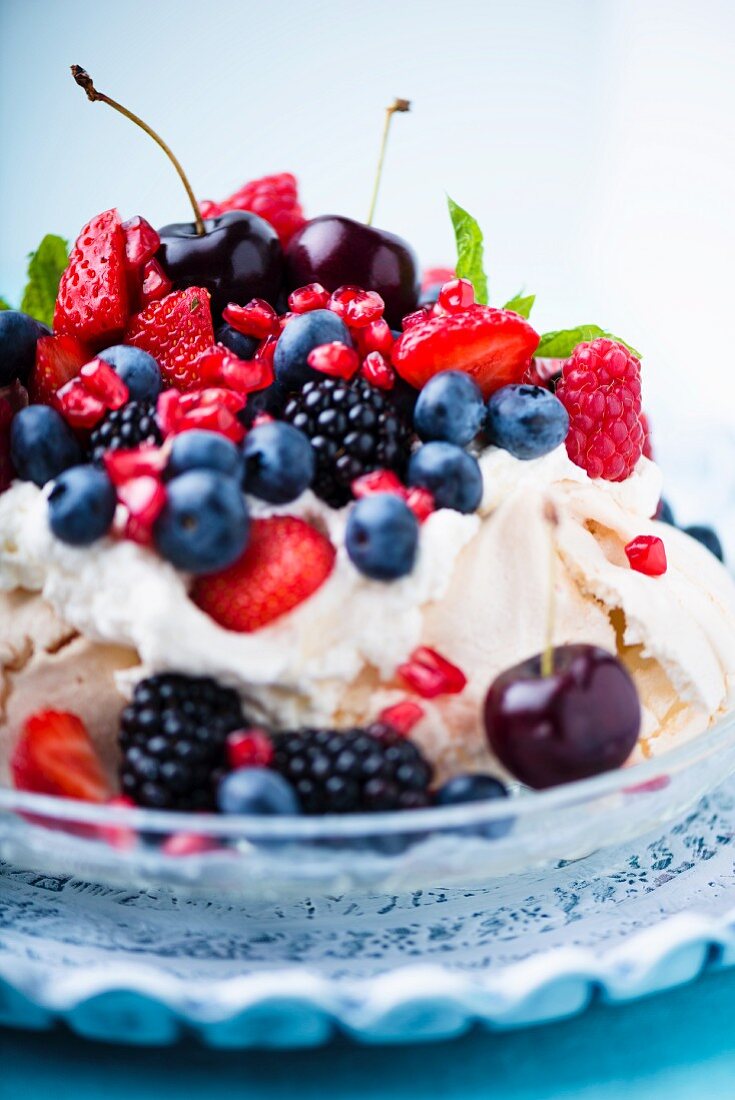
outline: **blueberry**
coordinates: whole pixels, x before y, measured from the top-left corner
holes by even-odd
[[[116,493],[112,482],[104,471],[93,465],[81,465],[70,468],[59,475],[52,488],[48,501],[50,527],[55,536],[62,541],[75,546],[87,546],[106,535],[111,527],[116,507]]]
[[[388,493],[377,493],[360,499],[353,507],[347,521],[345,543],[348,555],[358,570],[372,579],[384,581],[394,580],[407,575],[412,571],[417,554],[419,535],[418,523],[412,511],[399,497]]]
[[[36,345],[39,337],[51,334],[47,327],[24,313],[13,310],[2,310],[0,314],[0,387],[11,385],[16,380],[26,382],[35,362]]]
[[[676,525],[675,517],[670,504],[663,498],[661,498],[655,518],[661,522],[667,523],[672,526]]]
[[[311,484],[315,471],[315,455],[310,440],[301,431],[286,423],[276,421],[253,428],[245,438],[243,449],[245,464],[244,484],[246,491],[259,498],[275,504],[284,504],[294,500]]]
[[[428,489],[432,494],[438,508],[449,508],[465,513],[475,512],[482,498],[483,488],[482,474],[476,459],[454,444],[437,441],[425,444],[413,453],[409,462],[408,481],[411,486],[418,486]]]
[[[503,387],[491,396],[487,405],[486,431],[490,442],[509,452],[518,459],[527,460],[538,458],[552,451],[564,441],[569,429],[569,415],[557,397],[544,388],[536,386],[514,384]]]
[[[162,388],[161,370],[153,356],[141,349],[126,345],[115,345],[99,353],[98,357],[113,367],[128,388],[131,400],[140,401],[152,401],[156,399]]]
[[[692,525],[684,529],[685,533],[699,542],[703,545],[722,562],[724,561],[724,553],[722,544],[717,534],[711,527],[704,525]]]
[[[274,360],[274,370],[277,381],[288,389],[297,389],[311,379],[322,376],[308,365],[307,356],[317,346],[336,341],[352,346],[352,341],[347,328],[341,319],[332,311],[325,309],[319,309],[296,317],[286,325],[276,345]]]
[[[485,407],[481,391],[473,379],[465,372],[449,370],[434,375],[426,384],[419,395],[414,412],[414,425],[421,440],[442,440],[462,446],[469,444],[479,432],[485,418]]]
[[[224,323],[217,329],[216,336],[217,342],[223,345],[240,358],[248,361],[254,357],[260,342],[257,338],[243,334],[228,324]]]
[[[220,473],[209,470],[194,470],[185,473],[171,480],[167,486],[167,501],[154,526],[154,539],[161,556],[180,569],[195,574],[214,572],[227,567],[239,558],[247,545],[249,529],[249,517],[245,499],[237,481]]]
[[[438,806],[447,806],[471,803],[477,803],[508,798],[508,791],[504,784],[495,777],[484,774],[469,774],[454,776],[436,791],[435,801]],[[461,830],[469,834],[476,834],[497,840],[508,833],[514,820],[509,817],[486,822]]]
[[[80,464],[83,460],[82,450],[72,430],[57,411],[48,406],[32,405],[18,411],[11,424],[11,460],[19,478],[33,482],[41,487],[70,467]]]
[[[241,768],[226,775],[220,782],[217,794],[218,809],[225,814],[278,815],[295,815],[301,812],[296,792],[290,783],[277,772],[262,768]]]
[[[203,469],[218,471],[239,481],[242,477],[243,463],[241,452],[235,444],[224,436],[216,432],[200,429],[194,429],[175,436],[173,442],[166,471],[167,477],[174,477],[190,470]]]

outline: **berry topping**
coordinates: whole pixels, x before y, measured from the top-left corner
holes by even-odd
[[[74,378],[58,391],[56,403],[68,424],[77,429],[89,429],[98,424],[105,414],[106,408],[104,402],[90,392],[81,378]]]
[[[238,730],[228,735],[227,742],[227,759],[232,770],[245,767],[266,767],[272,762],[274,751],[273,741],[263,729]]]
[[[55,405],[57,391],[78,375],[82,367],[91,357],[86,347],[74,337],[69,335],[57,335],[55,336],[43,336],[37,341],[35,364],[29,382],[29,397],[33,403]]]
[[[272,767],[293,784],[304,814],[369,812],[421,808],[430,804],[429,785],[432,778],[432,768],[417,746],[394,730],[384,728],[370,727],[366,729],[331,730],[327,729],[302,729],[275,737],[275,752]]]
[[[100,351],[97,358],[112,366],[127,387],[130,398],[136,401],[155,401],[162,387],[161,372],[155,359],[143,349],[126,345],[117,345]]]
[[[502,386],[521,381],[529,360],[538,346],[539,336],[525,319],[512,312],[483,306],[474,306],[466,310],[420,319],[409,327],[397,341],[393,350],[393,364],[400,375],[415,387],[420,388],[437,373],[452,369],[468,374],[475,380],[485,399]]]
[[[95,358],[81,368],[79,378],[88,392],[100,400],[107,409],[118,410],[128,401],[130,394],[127,386],[123,380],[107,362],[100,358]]]
[[[106,802],[111,793],[93,744],[83,723],[75,714],[46,710],[32,715],[26,722],[11,757],[10,768],[15,787],[21,790],[78,799],[91,802]]]
[[[243,360],[249,360],[255,357],[259,347],[260,341],[254,337],[246,336],[230,325],[225,323],[218,327],[216,334],[217,344],[223,346],[232,352],[239,358]]]
[[[640,362],[626,347],[610,339],[601,338],[588,343],[579,344],[563,366],[562,377],[555,392],[569,413],[570,427],[566,442],[569,458],[593,477],[617,482],[624,480],[632,474],[642,454],[644,437],[641,421],[641,395]]]
[[[724,559],[724,553],[721,541],[717,534],[711,527],[703,525],[693,525],[688,527],[684,528],[685,533],[699,542],[704,546],[717,558],[722,562]]]
[[[126,266],[130,272],[139,274],[146,262],[153,258],[160,245],[160,239],[159,235],[146,219],[140,216],[135,216],[122,223],[125,239],[125,260]]]
[[[276,379],[286,390],[295,390],[319,376],[308,362],[309,355],[315,348],[336,342],[350,347],[352,343],[349,331],[343,321],[329,309],[317,309],[296,317],[286,326],[276,344],[273,365]]]
[[[352,483],[364,474],[377,469],[389,469],[401,476],[405,473],[410,450],[411,432],[403,418],[397,411],[391,397],[375,388],[359,376],[349,382],[323,377],[316,381],[308,382],[299,393],[290,400],[283,413],[284,418],[310,438],[316,457],[316,474],[313,486],[315,493],[333,507],[341,507],[350,500]],[[316,315],[307,313],[305,319]]]
[[[508,791],[504,784],[497,778],[489,775],[479,773],[477,774],[457,775],[448,780],[445,784],[436,791],[435,800],[436,805],[444,806],[488,801],[507,798]]]
[[[332,294],[328,302],[329,307],[343,319],[349,328],[361,329],[368,326],[382,318],[385,306],[381,296],[374,291],[366,291],[357,286],[349,285],[338,288]]]
[[[199,607],[225,629],[245,633],[256,631],[297,607],[317,591],[332,572],[335,558],[335,549],[326,537],[303,520],[288,516],[277,516],[252,522],[249,546],[245,554],[233,565],[219,573],[196,580],[191,597]]]
[[[440,309],[448,313],[461,311],[475,304],[475,293],[473,284],[470,280],[463,278],[453,278],[442,286],[437,297],[437,302]]]
[[[416,517],[404,501],[391,493],[382,492],[366,496],[355,504],[348,517],[345,539],[347,552],[355,567],[366,576],[374,580],[391,581],[407,575],[412,571],[418,550],[419,532]]]
[[[54,484],[48,499],[49,523],[53,534],[62,541],[75,546],[86,546],[105,536],[110,529],[114,518],[117,500],[114,486],[106,473],[94,466],[73,466],[59,475]]]
[[[278,317],[272,306],[268,303],[260,299],[254,299],[244,306],[233,303],[228,304],[223,311],[223,321],[242,334],[261,340],[271,334],[278,334],[279,330]]]
[[[156,808],[184,810],[214,810],[216,788],[227,767],[227,736],[234,730],[242,729],[245,724],[239,698],[235,692],[219,685],[212,679],[168,673],[144,679],[136,685],[132,701],[123,711],[120,723],[120,779],[122,791],[138,805]]]
[[[126,336],[126,342],[147,351],[157,360],[166,383],[183,391],[195,388],[200,383],[195,361],[215,343],[208,292],[195,286],[185,290],[173,292],[161,300],[150,304],[132,318]]]
[[[478,433],[485,419],[485,407],[481,391],[473,379],[461,371],[445,371],[431,377],[420,393],[414,411],[414,425],[420,438],[425,441],[440,440],[463,446],[469,444]]]
[[[362,376],[374,387],[385,390],[391,390],[395,387],[396,376],[394,371],[385,358],[379,351],[371,351],[364,358],[361,370]]]
[[[438,441],[425,444],[412,454],[408,469],[408,484],[429,490],[437,508],[450,508],[463,513],[472,513],[477,509],[482,499],[483,487],[482,473],[476,459],[454,444]]]
[[[106,452],[120,450],[130,450],[142,445],[159,445],[162,441],[162,435],[157,422],[155,405],[149,401],[130,400],[120,409],[110,411],[92,432],[90,438],[90,451],[93,461],[99,463]]]
[[[537,459],[555,449],[566,439],[569,428],[569,416],[562,402],[545,388],[528,385],[509,385],[498,390],[488,401],[486,427],[489,442],[507,451],[517,458],[523,460]]]
[[[35,364],[37,343],[40,337],[49,337],[49,328],[23,313],[13,310],[2,310],[0,314],[0,387],[6,387],[17,381],[26,384]]]
[[[56,410],[44,405],[31,405],[19,411],[12,420],[10,437],[12,462],[19,478],[30,481],[41,487],[70,467],[80,464],[83,459],[82,451],[72,430]]]
[[[434,698],[442,695],[462,693],[468,681],[462,671],[434,650],[426,646],[420,646],[412,654],[409,660],[398,667],[398,674],[411,688],[424,698]]]
[[[278,235],[283,246],[287,244],[293,234],[304,225],[306,220],[299,202],[297,180],[291,173],[284,172],[247,182],[241,188],[226,199],[219,202],[203,201],[201,207],[203,216],[209,219],[229,211],[242,210],[257,214],[271,225]]]
[[[667,558],[663,541],[657,536],[642,535],[634,539],[625,546],[625,550],[631,569],[649,576],[661,576],[667,572]]]
[[[241,451],[234,443],[219,433],[198,429],[194,429],[176,436],[172,443],[166,473],[168,477],[174,477],[190,470],[203,469],[214,470],[240,481],[243,475],[244,465]]]
[[[162,557],[179,569],[195,574],[214,573],[224,569],[238,560],[247,546],[249,527],[249,517],[245,499],[238,483],[230,477],[211,470],[193,470],[180,475],[167,483],[166,502],[154,526],[154,537],[157,548]]]
[[[14,409],[10,400],[5,397],[0,397],[0,492],[4,492],[10,485],[15,476],[15,472],[11,457],[10,428],[14,415]]]
[[[425,715],[424,708],[419,704],[410,700],[405,700],[382,709],[378,717],[378,724],[392,728],[402,736],[406,737],[410,732],[422,719]]]
[[[54,331],[59,334],[69,334],[96,347],[108,343],[124,333],[128,314],[128,297],[126,275],[126,237],[117,211],[112,209],[97,215],[81,231],[60,282],[54,317]]]
[[[166,491],[156,474],[141,474],[132,477],[117,486],[118,500],[125,510],[124,534],[126,538],[145,546],[152,545],[154,526],[166,503]],[[105,465],[110,465],[108,454]]]
[[[308,437],[288,423],[273,422],[256,426],[248,433],[243,446],[245,468],[244,485],[246,492],[274,504],[285,504],[294,500],[309,487],[313,479],[316,467],[314,451]]]
[[[300,805],[292,784],[275,771],[260,767],[244,767],[232,772],[224,777],[220,783],[217,794],[218,807],[223,814],[281,815],[295,815],[300,813]]]
[[[306,313],[314,310],[326,308],[330,298],[329,292],[318,283],[312,283],[292,291],[288,298],[289,310],[296,314]]]
[[[173,285],[160,263],[155,258],[147,261],[142,270],[142,279],[138,295],[140,306],[144,307],[154,301],[158,301],[169,294],[173,290]]]
[[[307,360],[309,367],[321,374],[345,380],[351,379],[359,369],[360,363],[357,353],[351,348],[340,342],[336,341],[331,343],[318,346],[309,353]]]

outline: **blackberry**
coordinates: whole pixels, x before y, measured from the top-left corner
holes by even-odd
[[[217,784],[226,771],[226,738],[230,732],[246,725],[238,694],[210,679],[167,673],[153,676],[138,682],[131,702],[121,715],[119,740],[122,757],[120,771],[122,793],[130,797],[138,805],[161,809],[190,810],[214,810]]]
[[[270,767],[289,780],[296,790],[303,812],[309,814],[367,812],[420,808],[430,804],[429,786],[434,771],[416,745],[388,726],[376,724],[366,729],[333,730],[308,728],[276,735],[274,739],[274,756]]]
[[[101,462],[103,454],[107,451],[122,449],[132,449],[144,443],[159,445],[162,441],[162,435],[155,416],[155,403],[130,400],[121,409],[110,411],[90,435],[90,446],[92,461],[97,463]]]
[[[316,475],[311,488],[332,507],[342,507],[352,498],[351,485],[356,478],[378,468],[392,469],[402,478],[405,474],[412,436],[410,428],[387,394],[377,389],[360,377],[349,382],[329,377],[308,382],[286,405],[283,417],[309,437],[316,455]]]

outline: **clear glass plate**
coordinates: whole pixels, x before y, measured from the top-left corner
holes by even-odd
[[[597,850],[635,839],[683,815],[701,797],[735,772],[735,711],[709,731],[653,759],[594,778],[542,792],[519,790],[508,800],[408,812],[296,818],[198,815],[101,806],[4,789],[0,791],[0,859],[32,870],[138,890],[160,885],[220,899],[226,895],[276,902],[349,891],[390,893],[444,886],[483,886],[504,876],[582,858]],[[169,849],[173,838],[196,837],[192,844],[208,850],[176,854]]]

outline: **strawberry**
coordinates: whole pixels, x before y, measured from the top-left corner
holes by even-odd
[[[191,390],[199,385],[199,374],[196,364],[197,358],[215,343],[208,291],[201,288],[191,287],[181,291],[177,291],[149,304],[132,318],[124,341],[150,353],[159,362],[164,381],[182,391]]]
[[[42,336],[37,342],[35,364],[29,383],[30,402],[57,406],[56,394],[60,388],[79,375],[82,366],[91,359],[90,351],[75,337],[70,335]]]
[[[248,549],[238,562],[221,572],[201,577],[195,582],[192,597],[197,605],[223,627],[236,632],[249,633],[257,630],[295,608],[315,592],[331,574],[335,559],[335,548],[324,535],[301,519],[289,516],[276,516],[253,521]]]
[[[81,231],[60,282],[54,317],[54,330],[58,333],[72,335],[97,347],[107,346],[115,342],[124,332],[128,313],[128,299],[125,254],[126,238],[117,209],[111,209],[96,216]]]
[[[82,721],[75,714],[47,710],[37,712],[27,720],[12,755],[10,766],[16,789],[79,799],[92,802],[105,802],[111,793],[93,744]]]
[[[413,386],[420,388],[435,374],[448,369],[465,371],[475,379],[486,398],[502,386],[520,381],[539,342],[539,336],[526,320],[511,311],[476,305],[469,308],[445,315],[420,318],[408,328],[396,342],[392,354],[393,365],[400,375]]]

